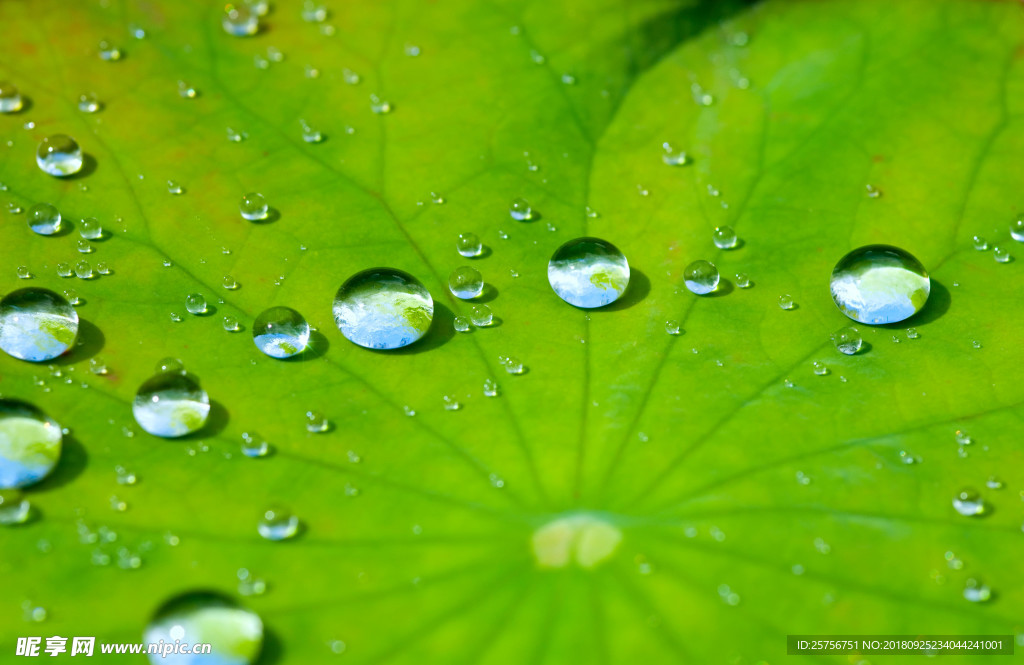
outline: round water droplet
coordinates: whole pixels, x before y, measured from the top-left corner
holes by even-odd
[[[976,490],[965,488],[956,495],[953,499],[953,506],[959,514],[967,516],[979,516],[987,512],[987,505]]]
[[[31,506],[29,501],[25,499],[21,490],[0,490],[0,526],[8,526],[22,524],[28,521],[31,514]]]
[[[96,240],[101,238],[103,234],[103,230],[101,225],[96,218],[89,217],[81,220],[79,227],[80,236],[84,239],[89,240]]]
[[[259,15],[245,4],[227,4],[224,9],[224,14],[222,18],[222,26],[225,32],[230,35],[240,37],[250,36],[256,34],[259,29]]]
[[[493,322],[493,315],[489,307],[483,304],[473,305],[471,309],[471,319],[473,324],[478,327],[489,327]]]
[[[787,294],[779,295],[778,301],[779,307],[784,310],[791,310],[795,308],[796,304],[791,296]]]
[[[356,274],[348,279],[336,293],[333,304],[333,313],[336,325],[345,337],[357,345],[375,349],[394,349],[409,345],[423,337],[429,329],[433,318],[433,301],[427,289],[415,278],[404,272],[389,268],[373,268]]]
[[[708,261],[704,260],[697,260],[688,265],[684,271],[684,282],[687,288],[692,292],[699,295],[704,295],[713,292],[718,286],[720,279],[719,273],[715,265]]]
[[[0,299],[0,348],[13,357],[33,362],[48,361],[61,355],[74,345],[78,335],[79,318],[77,313],[66,299],[49,290],[37,288],[27,288],[14,291]]]
[[[28,213],[28,223],[32,231],[40,235],[48,236],[58,233],[61,229],[61,216],[58,210],[52,205],[48,203],[38,203],[29,208]]]
[[[492,379],[485,379],[483,386],[483,395],[490,397],[494,397],[498,396],[499,392],[498,386],[496,382]]]
[[[99,101],[94,93],[86,93],[79,96],[78,109],[84,113],[96,113],[102,109],[102,103]]]
[[[481,255],[483,251],[483,247],[479,238],[476,234],[467,232],[459,235],[456,245],[458,253],[463,256],[468,258],[477,257]]]
[[[471,322],[469,318],[465,316],[460,315],[454,317],[453,322],[453,326],[455,331],[460,332],[468,332],[471,328]]]
[[[240,326],[236,318],[228,315],[223,317],[223,321],[222,321],[224,330],[228,332],[236,332],[240,330]]]
[[[973,578],[971,578],[966,581],[963,593],[964,598],[971,602],[981,603],[989,601],[992,596],[991,589],[985,584]]]
[[[665,327],[666,332],[670,335],[679,335],[683,332],[679,321],[675,320],[670,320],[666,322]]]
[[[136,420],[143,429],[153,435],[166,438],[172,438],[184,436],[200,429],[206,422],[210,409],[210,402],[207,394],[194,379],[178,370],[163,372],[147,380],[138,390],[133,405],[133,413]]]
[[[1009,252],[1006,248],[997,245],[993,247],[993,257],[996,262],[1007,263],[1011,261],[1011,256]]]
[[[738,243],[738,239],[734,230],[729,226],[722,226],[714,228],[713,237],[714,244],[721,249],[731,249],[736,247]]]
[[[148,655],[151,665],[251,665],[256,661],[262,647],[264,634],[262,620],[253,612],[239,606],[226,596],[205,591],[195,591],[176,596],[163,604],[145,629],[142,641],[154,644],[211,644],[211,654],[192,654],[176,653],[165,656],[159,653]]]
[[[288,358],[301,353],[306,349],[310,338],[310,326],[300,313],[288,307],[276,306],[266,310],[257,316],[253,324],[253,336],[256,346],[266,355],[276,358]]]
[[[273,541],[279,541],[291,538],[297,534],[299,527],[299,519],[286,508],[279,506],[271,506],[264,511],[258,524],[258,532],[263,538]]]
[[[313,433],[322,433],[327,432],[330,428],[330,423],[326,417],[320,412],[311,410],[306,412],[306,431]]]
[[[463,266],[455,269],[450,273],[449,280],[449,288],[453,295],[461,299],[471,299],[480,295],[483,291],[484,283],[480,272],[474,268],[467,266]]]
[[[88,261],[82,260],[75,263],[74,271],[76,276],[81,279],[91,279],[94,275],[91,265]]]
[[[186,309],[190,314],[199,315],[206,313],[207,309],[207,301],[203,295],[196,293],[186,295],[185,302]]]
[[[15,400],[0,399],[0,491],[29,486],[41,480],[51,473],[58,461],[62,447],[62,429],[57,423],[31,404]]]
[[[748,275],[745,273],[736,273],[735,278],[736,286],[739,288],[746,289],[751,287],[752,285]]]
[[[15,113],[21,110],[23,106],[23,98],[18,89],[15,85],[7,81],[0,81],[0,113]]]
[[[45,137],[39,144],[36,155],[37,164],[41,170],[51,175],[59,177],[69,176],[77,173],[81,170],[84,163],[84,156],[77,142],[69,136],[61,134]]]
[[[980,251],[984,251],[989,249],[989,244],[985,238],[977,235],[973,236],[973,245],[976,250]]]
[[[1023,215],[1010,224],[1010,233],[1013,239],[1019,242],[1024,242],[1024,215]]]
[[[837,350],[846,355],[855,355],[862,347],[863,343],[862,338],[858,330],[852,327],[843,327],[831,336],[831,338]]]
[[[530,221],[536,216],[529,202],[522,198],[516,198],[511,202],[509,209],[509,213],[512,218],[519,221]]]
[[[243,454],[248,457],[263,457],[269,454],[270,449],[270,445],[258,432],[247,432],[242,434],[242,442],[241,449]]]
[[[107,61],[116,61],[121,59],[122,53],[120,49],[105,38],[98,43],[98,54],[101,59]]]
[[[558,296],[571,305],[582,308],[595,308],[607,305],[619,299],[625,292],[629,283],[630,271],[626,257],[611,243],[597,238],[585,237],[572,240],[564,244],[555,251],[548,264],[549,283]]]
[[[905,250],[887,245],[869,245],[852,251],[839,260],[831,275],[831,294],[838,308],[848,317],[861,323],[877,325],[902,321],[914,315],[924,307],[930,293],[930,280],[922,264]]]
[[[815,361],[813,364],[813,369],[815,374],[821,376],[826,375],[830,373],[829,369],[823,363],[819,361]]]
[[[259,193],[248,193],[243,196],[240,203],[240,213],[243,218],[250,221],[257,221],[266,219],[269,213],[269,209],[264,196]]]
[[[688,155],[684,150],[678,149],[674,149],[667,141],[662,144],[663,149],[662,160],[666,165],[675,166],[680,166],[685,165],[690,162]]]
[[[16,273],[19,279],[31,279],[32,275],[28,267],[26,266],[17,266]]]

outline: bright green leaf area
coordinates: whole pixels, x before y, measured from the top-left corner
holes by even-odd
[[[264,596],[240,597],[268,626],[264,663],[328,663],[341,639],[348,663],[779,663],[788,633],[1023,633],[1024,627],[1022,409],[1024,246],[1011,240],[1007,227],[1024,208],[1019,166],[1024,150],[1024,13],[1018,2],[766,2],[758,4],[549,0],[332,2],[329,36],[282,0],[251,39],[225,35],[216,2],[0,2],[0,77],[16,83],[32,103],[21,113],[0,116],[0,291],[32,286],[78,291],[84,344],[60,362],[61,378],[45,367],[0,357],[0,393],[37,404],[71,431],[56,475],[28,493],[37,515],[28,525],[0,529],[0,622],[5,660],[17,635],[97,635],[101,641],[137,641],[156,606],[181,591],[204,588],[236,595],[239,567],[268,581]],[[858,326],[871,348],[853,357],[837,354],[828,335],[848,322],[829,298],[829,271],[849,249],[872,243],[896,244],[918,257],[933,276],[931,299],[917,319],[891,327]],[[436,302],[429,336],[400,352],[372,352],[344,340],[331,318],[332,295],[349,275],[374,266],[396,267],[422,279]],[[622,302],[589,313],[562,302],[547,284],[546,261],[559,245],[579,235],[606,238],[627,255],[633,276]],[[187,440],[157,440],[134,425],[130,405],[136,389],[166,355],[181,358],[215,402],[209,424]],[[262,356],[251,340],[251,320],[274,304],[294,307],[319,330],[313,349],[288,362]],[[447,272],[468,262],[482,271],[498,326],[454,334],[451,319],[472,306],[447,294]],[[41,238],[6,206],[51,202],[72,222],[96,216],[111,235],[79,255],[77,233]],[[37,142],[54,132],[72,134],[91,158],[86,175],[62,181],[33,164]],[[255,531],[260,513],[273,502],[291,507],[305,527],[294,541],[264,542]],[[684,266],[701,257],[716,263],[727,283],[709,298],[683,287]],[[237,209],[243,193],[259,191],[277,213],[266,224],[243,221]],[[979,490],[991,508],[985,517],[959,516],[951,500],[965,486]],[[112,274],[88,280],[58,278],[56,263],[107,262]],[[240,455],[241,432],[262,432],[276,452],[256,461]],[[478,233],[490,251],[471,261],[455,253],[457,234]],[[77,520],[117,532],[113,543],[81,544]],[[742,246],[718,251],[710,234],[723,223],[735,227]],[[971,246],[976,233],[1017,258],[1005,265]],[[542,218],[518,223],[507,212],[514,198],[526,197]],[[197,291],[212,304],[209,316],[188,315],[183,299]],[[963,598],[970,578],[993,589],[987,604]],[[92,91],[106,107],[95,115],[77,111],[78,95]],[[692,155],[685,167],[662,163],[663,142]],[[305,411],[326,414],[331,432],[306,433]],[[103,37],[124,49],[117,63],[96,56]],[[45,624],[24,621],[25,600],[48,610]],[[299,118],[325,133],[322,144],[304,143]],[[264,71],[253,64],[270,46],[286,54]],[[500,355],[519,357],[529,371],[508,376]],[[138,570],[118,568],[121,547],[143,560]],[[117,464],[139,475],[134,487],[116,484]],[[391,114],[372,113],[370,94],[391,102]],[[90,374],[88,359],[99,353],[111,372]],[[222,316],[238,317],[244,331],[224,332]],[[750,275],[752,289],[731,288],[737,271]],[[178,96],[178,80],[199,90],[194,100]],[[487,378],[498,381],[499,397],[482,396]],[[710,106],[695,102],[694,84],[714,98]],[[107,567],[91,563],[96,549],[112,555]],[[227,140],[227,127],[249,134],[242,143]],[[357,86],[343,82],[346,67],[362,76]],[[958,452],[956,429],[975,440]],[[686,333],[665,334],[674,318]],[[838,655],[806,662],[848,663]],[[464,406],[445,411],[445,394]],[[779,309],[783,293],[799,307]]]

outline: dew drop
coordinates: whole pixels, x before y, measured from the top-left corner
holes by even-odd
[[[57,177],[63,177],[73,175],[81,171],[84,163],[84,157],[81,149],[76,141],[69,136],[62,134],[57,134],[46,137],[42,140],[37,148],[36,157],[37,164],[42,171]]]
[[[469,318],[465,316],[459,315],[454,317],[453,324],[454,330],[458,332],[468,332],[471,328],[471,322]]]
[[[483,291],[484,283],[480,272],[474,268],[467,266],[462,266],[453,270],[450,274],[448,282],[451,293],[458,298],[466,300],[478,297]]]
[[[9,526],[23,524],[27,522],[31,514],[31,504],[23,495],[19,490],[0,490],[0,526]],[[4,463],[0,461],[0,468]]]
[[[470,258],[480,256],[483,251],[483,246],[478,236],[473,233],[468,232],[459,234],[456,245],[458,253],[464,257]]]
[[[381,99],[376,94],[370,94],[370,108],[373,113],[381,115],[390,113],[392,110],[391,104],[386,100]]]
[[[905,332],[908,339],[915,340],[919,338],[920,334],[916,328],[910,327],[912,328],[907,328]]]
[[[989,244],[985,238],[977,235],[973,236],[973,243],[974,249],[980,251],[984,251],[989,249]]]
[[[535,213],[530,204],[524,198],[516,198],[511,203],[509,209],[509,213],[512,218],[518,221],[529,221],[535,218]]]
[[[470,311],[471,313],[470,317],[473,324],[478,327],[487,327],[492,325],[494,318],[490,308],[484,304],[477,304],[472,307]]]
[[[987,505],[976,490],[965,488],[958,493],[953,499],[953,506],[959,514],[967,516],[979,516],[987,512]]]
[[[15,113],[19,111],[23,108],[23,98],[16,86],[8,81],[0,81],[0,113]]]
[[[483,386],[483,395],[490,397],[494,397],[498,396],[499,392],[498,386],[497,382],[492,379],[485,379]]]
[[[10,490],[24,487],[37,483],[51,473],[57,464],[61,454],[63,435],[61,426],[33,405],[16,400],[0,399],[0,490]]]
[[[825,364],[819,361],[815,361],[813,364],[813,370],[816,375],[820,376],[829,375],[830,371]]]
[[[241,450],[244,455],[251,458],[255,458],[267,456],[270,451],[270,445],[258,432],[246,432],[241,435],[242,439]]]
[[[966,581],[963,593],[964,598],[971,602],[979,603],[989,601],[992,595],[991,589],[985,584],[973,578],[971,578]]]
[[[30,279],[33,277],[28,267],[26,266],[18,266],[16,273],[19,279]]]
[[[687,153],[683,150],[674,149],[667,141],[662,144],[663,151],[662,160],[666,165],[675,166],[681,166],[689,163],[689,158]]]
[[[714,244],[721,249],[730,249],[735,248],[738,244],[738,239],[734,230],[729,226],[722,226],[714,228],[713,237]]]
[[[94,93],[87,93],[80,96],[77,106],[80,112],[87,113],[96,113],[102,109],[102,103],[99,101]]]
[[[55,292],[39,288],[25,288],[8,293],[0,301],[0,349],[16,358],[33,362],[41,362],[54,359],[69,350],[76,342],[79,325],[79,317],[69,302]]]
[[[56,207],[48,203],[38,203],[29,208],[28,213],[28,224],[32,231],[40,235],[48,236],[58,234],[62,227],[62,219],[60,214]]]
[[[194,315],[201,315],[207,313],[207,302],[204,296],[197,293],[193,293],[186,296],[185,301],[185,307],[188,312]]]
[[[689,264],[684,271],[684,282],[688,290],[699,295],[704,295],[713,292],[718,286],[720,279],[719,272],[714,264],[705,260],[698,260]]]
[[[852,251],[838,261],[831,275],[831,294],[838,308],[848,317],[859,322],[873,325],[900,322],[917,313],[924,307],[930,293],[930,280],[922,264],[905,250],[886,245],[868,245]]]
[[[210,643],[213,657],[201,655],[176,655],[165,659],[159,654],[148,656],[151,664],[197,665],[207,661],[221,665],[250,665],[255,662],[262,648],[264,635],[263,624],[259,616],[250,610],[240,607],[234,600],[222,595],[205,591],[193,591],[177,596],[164,603],[147,626],[142,639],[148,643],[160,643],[172,645],[176,643]]]
[[[74,267],[75,275],[80,279],[86,280],[94,278],[94,272],[89,261],[81,260],[76,263]]]
[[[795,308],[796,304],[791,296],[787,294],[779,295],[778,301],[779,307],[784,310],[791,310]]]
[[[1013,239],[1019,242],[1024,242],[1024,214],[1010,224],[1010,233]]]
[[[522,362],[517,358],[513,356],[504,356],[499,359],[499,361],[504,367],[507,373],[514,375],[520,375],[525,373],[526,368]]]
[[[629,284],[630,272],[626,257],[612,243],[596,238],[584,237],[568,241],[556,250],[549,261],[548,268],[549,283],[557,295],[566,302],[577,307],[589,309],[605,306],[619,299],[625,292]]]
[[[243,218],[250,221],[257,221],[267,219],[269,212],[269,208],[263,195],[259,193],[248,193],[243,196],[240,203],[240,213]]]
[[[240,326],[238,321],[235,317],[231,316],[224,316],[222,321],[224,330],[227,332],[236,332],[240,330]]]
[[[311,126],[304,120],[299,120],[302,131],[302,139],[307,143],[320,143],[323,139],[323,135],[319,130]]]
[[[429,330],[433,317],[434,307],[432,298],[426,288],[414,277],[404,272],[389,268],[373,268],[353,275],[340,288],[334,297],[333,312],[336,325],[345,337],[359,346],[376,349],[394,349],[409,345],[423,337]]]
[[[996,262],[1002,263],[1006,263],[1010,262],[1012,257],[1007,249],[998,245],[993,247],[993,257]]]
[[[103,237],[103,230],[101,225],[95,217],[89,217],[81,220],[79,227],[79,233],[82,238],[88,240],[97,240]]]
[[[177,83],[178,92],[179,96],[185,99],[195,99],[199,94],[198,90],[187,82],[180,79]]]
[[[330,428],[330,423],[324,415],[317,411],[311,410],[306,412],[305,416],[306,420],[306,430],[311,433],[322,433],[327,432]]]
[[[264,311],[257,316],[253,324],[253,338],[257,347],[268,356],[280,359],[292,357],[303,352],[308,345],[311,333],[309,325],[299,312],[288,307],[276,306]]]
[[[328,15],[327,8],[323,5],[318,4],[312,0],[304,0],[301,15],[303,21],[313,23],[322,23],[327,19]]]
[[[281,506],[271,506],[264,510],[258,525],[258,532],[263,538],[273,541],[279,541],[293,538],[299,531],[299,519],[289,510]]]
[[[184,436],[200,429],[206,422],[210,409],[210,402],[207,394],[192,377],[179,371],[163,371],[148,380],[140,386],[133,403],[133,412],[135,419],[144,430],[153,435],[166,438],[174,438]]]
[[[665,322],[665,328],[666,332],[670,335],[679,335],[683,332],[679,321],[675,320],[670,320]]]

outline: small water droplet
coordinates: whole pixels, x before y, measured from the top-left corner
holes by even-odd
[[[36,159],[38,167],[48,174],[58,177],[70,176],[81,171],[84,163],[84,156],[77,142],[69,136],[62,134],[57,134],[46,137],[42,140],[37,148]]]
[[[665,324],[665,328],[666,332],[670,335],[678,335],[682,334],[682,329],[679,321],[675,320],[668,320]]]
[[[78,106],[79,111],[86,113],[96,113],[102,109],[102,104],[93,92],[80,95],[77,107]]]
[[[304,0],[301,13],[303,21],[314,23],[322,23],[328,18],[328,12],[327,7],[312,0]]]
[[[353,71],[347,68],[342,69],[342,74],[344,82],[349,85],[357,85],[361,79],[360,75]]]
[[[392,106],[388,101],[380,98],[375,94],[370,94],[370,107],[372,112],[376,114],[389,114],[392,110]]]
[[[23,98],[16,86],[8,81],[4,81],[0,80],[0,113],[15,113],[19,111],[23,108]]]
[[[103,262],[99,262],[96,266],[96,272],[101,275],[108,275],[112,272],[107,263]]]
[[[971,578],[966,581],[963,593],[964,598],[971,602],[979,603],[989,601],[992,595],[991,589],[985,584],[973,578]]]
[[[1001,489],[1004,487],[1004,483],[1000,479],[995,476],[990,476],[986,482],[986,486],[990,489]]]
[[[462,407],[461,403],[453,396],[448,395],[444,395],[442,401],[443,401],[444,409],[450,411],[456,411],[461,409]]]
[[[870,198],[879,198],[882,194],[881,190],[870,184],[865,185],[866,191],[866,195]]]
[[[493,322],[493,315],[489,307],[484,304],[477,304],[472,307],[470,317],[474,325],[478,327],[489,327]]]
[[[48,236],[56,234],[62,229],[62,219],[58,210],[52,205],[48,203],[38,203],[29,208],[27,217],[29,226],[32,231],[40,235]]]
[[[238,321],[235,317],[231,316],[223,316],[223,327],[225,331],[230,332],[236,332],[240,330],[240,326]]]
[[[494,397],[498,396],[499,392],[498,386],[497,382],[492,379],[485,379],[483,386],[483,395],[490,397]]]
[[[469,318],[465,316],[460,315],[454,317],[453,324],[454,329],[458,332],[468,332],[471,328],[471,323]]]
[[[1007,249],[1001,246],[997,245],[993,247],[993,256],[995,261],[1001,263],[1006,263],[1010,262],[1012,257]]]
[[[122,57],[122,51],[108,40],[104,39],[98,43],[98,54],[101,59],[105,61],[119,61]]]
[[[989,249],[989,244],[985,238],[977,235],[973,236],[973,245],[976,250],[980,251],[984,251]]]
[[[907,319],[922,309],[927,301],[930,291],[930,282],[927,272],[918,260],[902,249],[885,245],[869,245],[852,251],[839,260],[831,275],[831,294],[838,308],[847,316],[856,321],[873,325],[898,322]]]
[[[503,365],[507,373],[514,375],[520,375],[526,372],[526,368],[522,362],[517,358],[513,356],[503,356],[499,358],[499,362]]]
[[[718,286],[720,279],[719,272],[714,264],[705,260],[697,260],[688,265],[684,271],[684,282],[687,289],[696,294],[703,295],[713,292]]]
[[[509,207],[509,213],[512,218],[518,221],[531,221],[536,215],[528,201],[522,198],[516,198],[511,203]]]
[[[721,249],[730,249],[735,248],[738,244],[738,239],[734,230],[729,226],[721,226],[715,228],[713,235],[714,244]]]
[[[195,99],[199,94],[198,90],[187,82],[180,79],[177,83],[177,89],[180,97],[186,99]]]
[[[813,370],[815,374],[821,376],[828,375],[830,372],[826,365],[818,360],[813,363]]]
[[[791,296],[787,294],[779,295],[778,301],[779,307],[784,310],[791,310],[795,308],[796,304]]]
[[[852,327],[844,327],[832,334],[831,338],[837,350],[842,353],[848,355],[855,355],[862,347],[863,343],[862,338],[858,330]]]
[[[311,410],[306,412],[305,416],[306,420],[306,431],[313,433],[320,433],[327,432],[330,428],[330,423],[326,417],[318,411]]]
[[[170,194],[175,195],[181,195],[184,191],[183,187],[178,183],[172,180],[167,180],[167,189]]]
[[[661,159],[666,165],[675,166],[680,166],[688,164],[690,160],[687,153],[683,150],[679,149],[675,149],[667,142],[662,143],[663,153]]]
[[[240,287],[238,283],[233,276],[229,275],[225,275],[222,280],[222,285],[224,289],[230,290],[234,290]]]
[[[97,219],[93,217],[88,217],[83,219],[82,219],[79,225],[79,233],[82,238],[88,240],[97,240],[103,237],[103,228]]]
[[[959,514],[967,516],[978,516],[987,512],[987,505],[978,492],[970,488],[965,488],[958,493],[953,499],[953,506]]]
[[[197,293],[193,293],[186,296],[185,301],[185,307],[188,312],[194,315],[199,315],[207,313],[207,302],[204,296]]]
[[[1013,239],[1019,242],[1024,242],[1024,214],[1010,224],[1010,233]]]
[[[0,526],[9,526],[23,524],[29,520],[31,513],[31,505],[20,490],[10,489],[0,489]],[[0,461],[0,471],[5,464]],[[0,421],[0,427],[2,427],[2,421]]]
[[[453,270],[450,274],[448,282],[449,288],[452,294],[458,298],[466,300],[476,298],[483,292],[484,282],[480,272],[474,268],[467,266],[462,266]]]
[[[323,139],[323,135],[319,130],[311,126],[304,120],[299,120],[302,131],[302,137],[305,142],[310,143],[320,143]]]
[[[269,208],[263,195],[259,193],[248,193],[243,196],[240,203],[240,212],[242,217],[247,220],[252,221],[265,220],[268,216],[269,212]]]
[[[244,455],[251,458],[255,458],[267,456],[270,451],[270,445],[258,432],[244,432],[241,436],[242,439],[241,450]]]
[[[746,273],[736,273],[735,278],[736,286],[743,289],[750,288],[753,284]]]
[[[479,238],[476,234],[469,232],[459,234],[456,245],[458,253],[464,257],[470,258],[480,256],[483,251],[483,247]]]

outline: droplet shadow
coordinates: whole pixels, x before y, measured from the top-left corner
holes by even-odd
[[[651,283],[645,273],[630,265],[630,277],[626,292],[616,301],[606,306],[586,311],[600,312],[621,311],[632,307],[640,302],[650,294]]]
[[[283,656],[283,644],[277,633],[265,625],[264,629],[263,644],[260,653],[254,665],[279,665]]]
[[[715,290],[702,296],[706,298],[714,298],[726,296],[730,294],[734,291],[734,285],[729,279],[721,278]]]
[[[248,220],[254,224],[271,224],[277,222],[281,217],[279,210],[272,207],[268,207],[267,214],[263,219]]]
[[[80,319],[76,344],[65,354],[51,361],[53,364],[63,366],[71,365],[88,360],[98,354],[105,346],[105,336],[99,328],[85,319]]]
[[[90,154],[86,153],[83,156],[83,164],[81,169],[76,173],[61,177],[61,179],[71,181],[83,179],[92,175],[96,170],[98,166],[97,160]]]
[[[25,489],[27,493],[44,492],[60,489],[65,487],[78,478],[88,465],[89,456],[86,450],[77,439],[73,433],[63,436],[61,454],[56,466],[51,474],[38,483]]]
[[[893,330],[903,330],[910,327],[926,325],[944,316],[951,306],[951,293],[942,283],[933,278],[930,280],[931,286],[928,300],[922,310],[904,321],[888,324],[883,324],[875,327]]]
[[[455,336],[454,323],[454,314],[447,306],[435,300],[433,318],[429,330],[422,338],[407,346],[396,349],[367,349],[376,353],[387,355],[408,355],[426,352],[441,347]]]
[[[472,302],[486,303],[494,300],[499,295],[499,291],[496,287],[489,283],[485,283],[481,294],[472,300]]]
[[[322,357],[326,354],[330,347],[330,342],[324,335],[317,330],[312,330],[310,334],[309,340],[306,347],[303,352],[289,358],[283,359],[286,362],[305,362],[317,359]]]

